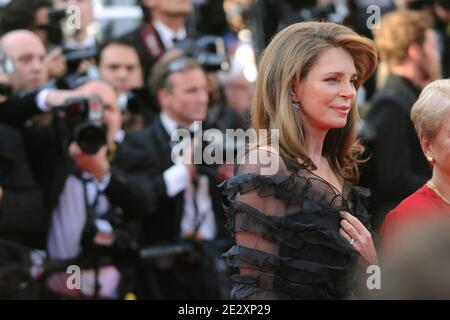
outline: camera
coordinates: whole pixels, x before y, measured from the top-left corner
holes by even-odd
[[[82,49],[76,49],[64,47],[62,50],[64,56],[67,64],[68,69],[68,73],[72,73],[76,72],[81,62],[82,61],[88,59],[93,59],[97,57],[98,52],[97,48],[93,46],[94,47],[90,47]]]
[[[332,14],[336,13],[336,6],[332,3],[331,4],[317,5],[310,6],[294,12],[289,15],[280,21],[278,27],[279,31],[288,26],[295,23],[300,22],[322,20],[329,20],[329,18]]]
[[[73,98],[66,100],[63,106],[56,108],[64,111],[64,115],[65,123],[69,131],[71,137],[80,147],[85,154],[94,154],[98,152],[101,147],[107,144],[107,129],[102,120],[102,116],[104,107],[101,98],[96,96],[92,96],[85,98]]]
[[[69,74],[63,77],[57,79],[55,83],[56,87],[61,90],[72,90],[92,80],[88,73],[87,72],[83,72],[81,73],[77,73]]]
[[[141,114],[146,112],[159,113],[160,110],[157,108],[157,104],[156,100],[149,89],[145,87],[140,88],[136,88],[132,89],[126,93],[119,96],[119,103],[122,111],[127,111],[133,114]]]
[[[190,39],[186,39],[176,43],[176,47],[181,50],[182,50],[185,55],[195,58],[202,67],[207,71],[228,71],[230,66],[229,60],[227,54],[225,47],[224,40],[220,37],[210,35],[206,35],[194,40]]]
[[[61,21],[67,17],[67,10],[64,8],[60,8],[48,7],[47,9],[48,25],[46,26],[46,30],[48,34],[48,39],[49,43],[55,45],[59,45],[63,40],[63,34],[61,26]]]
[[[237,136],[230,132],[222,132],[216,128],[213,132],[208,130],[202,133],[202,141],[197,146],[198,150],[194,152],[200,152],[204,156],[205,154],[211,157],[210,159],[205,159],[199,164],[195,165],[198,174],[207,176],[215,181],[221,181],[221,174],[218,169],[224,164],[232,164],[239,154],[239,151],[245,149],[245,136],[244,138]],[[228,160],[232,160],[232,162],[227,162]]]
[[[101,216],[93,214],[89,215],[88,219],[84,228],[81,239],[81,244],[84,255],[94,255],[97,257],[122,257],[132,255],[138,251],[138,245],[133,237],[132,238],[131,232],[126,226],[123,219],[123,211],[119,208],[113,208]]]

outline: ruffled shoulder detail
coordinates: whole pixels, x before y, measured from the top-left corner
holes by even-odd
[[[341,211],[347,211],[358,217],[362,218],[364,224],[368,223],[367,204],[367,199],[370,195],[370,190],[362,187],[355,186],[349,181],[345,181],[343,194],[336,193],[327,183],[316,177],[309,177],[299,176],[297,173],[293,172],[288,175],[281,175],[265,176],[255,173],[246,173],[235,176],[221,183],[219,187],[224,197],[224,203],[226,206],[236,198],[238,194],[242,195],[255,190],[261,198],[273,196],[284,201],[288,205],[308,206],[303,208],[321,212],[325,214],[334,213]]]
[[[270,176],[265,176],[254,173],[245,173],[231,178],[220,184],[219,187],[228,200],[234,200],[237,194],[245,194],[256,189],[258,191],[258,195],[262,197],[275,196],[278,198],[286,200],[289,204],[294,203],[299,200],[296,195],[306,190],[312,186],[307,184],[307,180],[305,178],[301,186],[298,181],[295,181],[295,174],[293,173],[287,176],[276,175]],[[299,190],[300,187],[303,190]]]

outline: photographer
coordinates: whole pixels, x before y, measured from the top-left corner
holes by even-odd
[[[14,30],[3,35],[0,42],[0,50],[5,54],[5,69],[9,76],[10,83],[15,94],[33,91],[45,85],[48,80],[48,71],[44,61],[46,53],[45,48],[40,38],[35,34],[27,30]]]
[[[52,259],[65,259],[74,258],[85,252],[80,245],[87,224],[94,217],[118,213],[126,222],[131,218],[139,218],[150,214],[155,204],[150,194],[145,196],[133,181],[139,177],[128,175],[111,161],[117,151],[116,139],[120,139],[121,114],[117,102],[117,96],[112,87],[104,82],[93,81],[79,88],[76,92],[80,98],[96,95],[101,98],[101,104],[89,105],[89,118],[97,116],[100,109],[101,125],[98,121],[92,124],[86,119],[72,129],[68,124],[69,118],[79,119],[71,110],[62,108],[66,112],[54,114],[52,126],[40,128],[41,133],[26,137],[34,146],[33,165],[38,182],[43,186],[46,208],[51,212],[47,241],[48,252]],[[109,266],[105,275],[100,271],[100,297],[115,297],[115,287],[109,291],[105,291],[108,287],[102,280],[104,276],[111,275],[114,279],[119,280],[119,273]],[[68,291],[64,281],[57,277],[50,282],[51,289],[59,294],[80,296],[80,291]],[[96,294],[90,291],[83,293],[91,296]],[[87,214],[91,211],[94,216]]]
[[[68,91],[59,91],[55,90],[44,92],[45,90],[31,93],[22,97],[18,96],[5,97],[5,101],[0,103],[0,187],[1,191],[0,202],[0,238],[10,240],[32,248],[45,249],[46,245],[46,235],[48,228],[49,214],[45,207],[42,186],[36,181],[29,163],[25,145],[21,133],[17,128],[21,128],[24,122],[33,116],[49,110],[52,106],[59,105],[76,93]]]
[[[45,92],[41,91],[22,96],[3,97],[7,100],[0,103],[0,223],[0,239],[5,239],[16,242],[29,247],[41,249],[46,249],[46,235],[48,228],[49,214],[45,207],[43,192],[40,184],[36,181],[29,163],[25,146],[21,133],[17,128],[21,127],[25,121],[32,116],[49,110],[50,106],[60,104],[72,95],[72,92],[60,91]],[[39,99],[42,104],[38,107]]]
[[[67,67],[65,59],[61,49],[53,46],[59,46],[62,39],[62,33],[59,23],[61,18],[61,14],[55,12],[58,11],[52,7],[52,1],[48,0],[12,0],[1,10],[1,35],[9,32],[22,29],[28,30],[36,34],[42,41],[45,48],[50,50],[45,57],[44,62],[48,70],[48,77],[51,79],[63,76],[67,71]],[[23,46],[26,42],[21,43]]]
[[[195,60],[176,53],[162,57],[154,67],[151,83],[161,107],[161,113],[150,126],[139,132],[127,134],[127,144],[138,152],[142,152],[141,161],[134,164],[136,168],[144,166],[150,169],[150,180],[156,187],[155,192],[158,192],[158,205],[154,216],[142,223],[143,245],[151,245],[178,242],[183,239],[202,240],[224,239],[228,236],[224,228],[224,216],[220,202],[220,195],[215,178],[200,173],[197,166],[192,164],[174,164],[171,159],[171,153],[175,143],[171,143],[170,135],[178,128],[198,130],[193,121],[204,121],[206,117],[208,101],[207,81],[205,73]],[[214,279],[214,269],[202,269],[210,257],[190,258],[185,256],[158,260],[154,271],[160,290],[160,296],[154,297],[150,290],[151,286],[146,280],[142,282],[142,297],[147,298],[179,299],[218,298],[218,288]],[[118,161],[128,161],[123,156]],[[191,155],[188,151],[185,157]]]
[[[9,95],[9,98],[0,105],[0,121],[16,127],[22,126],[25,121],[40,113],[50,111],[48,106],[63,103],[61,102],[71,94],[66,91],[52,91],[41,89],[48,83],[48,71],[45,61],[45,48],[40,38],[32,32],[27,30],[17,30],[6,33],[0,40],[0,50],[2,53],[1,65],[7,79],[7,85],[11,88],[10,92],[5,92],[4,96]],[[51,120],[51,114],[43,114],[33,119],[34,125],[48,125]]]

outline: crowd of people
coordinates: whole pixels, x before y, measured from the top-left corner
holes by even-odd
[[[450,287],[432,277],[421,277],[421,294],[411,293],[413,275],[446,268],[445,236],[450,204],[450,82],[450,6],[449,0],[317,1],[242,1],[136,0],[144,15],[137,29],[112,38],[96,27],[92,0],[12,0],[0,9],[0,298],[26,299],[230,299],[348,299],[374,297],[391,298],[449,298]],[[256,144],[247,144],[245,154],[239,153],[240,141],[230,147],[236,157],[232,163],[196,163],[195,153],[209,148],[201,134],[210,128],[224,135],[230,130],[278,131],[278,140],[258,140]],[[374,295],[361,288],[361,275],[369,265],[380,265],[390,283]],[[243,29],[252,30],[255,52],[260,53],[256,78],[249,70],[254,61],[241,59],[249,45]],[[401,278],[397,276],[408,263],[421,257],[437,264],[412,271]],[[67,6],[78,6],[80,22],[75,30],[68,29]],[[367,6],[377,4],[382,14],[378,24],[369,29]],[[80,265],[81,285],[68,286],[72,278],[66,267]],[[189,133],[188,145],[173,140],[178,129]],[[441,228],[430,227],[428,232],[417,232],[417,227],[436,220]],[[413,251],[416,232],[422,244],[439,249],[428,251],[425,246]],[[275,172],[264,174],[267,164],[262,158],[277,164]],[[184,153],[177,159],[173,153],[182,145]],[[234,15],[238,7],[241,11],[239,24]],[[38,252],[46,258],[36,262]]]

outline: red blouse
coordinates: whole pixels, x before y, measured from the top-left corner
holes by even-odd
[[[439,217],[446,213],[450,215],[450,206],[431,189],[426,184],[403,201],[395,208],[388,213],[381,227],[380,234],[384,245],[386,246],[388,238],[394,233],[396,228],[400,227],[406,223],[423,218]]]

